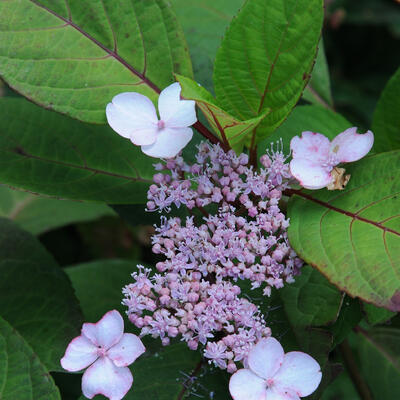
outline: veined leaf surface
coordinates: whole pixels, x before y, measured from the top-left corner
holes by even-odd
[[[359,297],[365,301],[393,311],[400,311],[400,182],[398,178],[400,171],[400,151],[393,151],[369,157],[346,167],[347,171],[352,176],[344,191],[296,191],[289,203],[288,211],[290,216],[289,239],[296,252],[308,263],[316,268],[338,287],[353,297]]]
[[[188,76],[192,75],[191,62],[184,37],[169,3],[163,0],[114,0],[110,1],[94,0],[77,1],[51,0],[9,0],[0,2],[0,74],[12,88],[39,104],[87,122],[105,123],[105,105],[118,93],[130,91],[140,92],[154,100],[158,97],[159,91],[174,81],[173,73],[177,72]]]

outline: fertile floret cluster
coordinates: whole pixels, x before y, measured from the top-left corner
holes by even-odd
[[[248,351],[259,339],[270,336],[270,330],[257,307],[248,300],[239,297],[241,289],[231,281],[249,280],[252,288],[262,287],[264,295],[270,295],[272,287],[281,288],[285,282],[291,283],[303,263],[288,244],[287,229],[289,222],[279,208],[283,190],[289,186],[291,177],[286,159],[282,152],[271,150],[261,158],[262,169],[257,172],[250,166],[247,155],[236,156],[233,151],[226,153],[217,145],[213,146],[203,142],[199,147],[195,165],[189,165],[180,157],[155,165],[158,171],[148,192],[147,209],[169,212],[174,205],[178,207],[185,206],[190,210],[199,209],[202,213],[202,218],[191,216],[185,219],[161,217],[161,225],[157,227],[152,239],[154,253],[162,255],[166,258],[155,265],[159,272],[150,278],[150,271],[139,266],[139,272],[133,274],[134,282],[124,288],[125,300],[130,320],[146,334],[161,338],[164,345],[168,344],[171,338],[181,335],[191,349],[195,349],[201,344],[205,356],[218,366],[232,372],[236,370],[236,362],[241,361],[246,365]]]
[[[195,350],[202,344],[204,356],[210,360],[216,365],[233,373],[237,370],[235,362],[240,361],[246,361],[247,355],[252,345],[264,337],[269,337],[271,333],[257,307],[246,299],[238,297],[240,293],[240,288],[232,283],[221,281],[214,283],[204,280],[200,272],[156,274],[150,278],[150,270],[139,265],[139,272],[132,275],[135,282],[125,287],[123,291],[126,297],[122,302],[129,307],[129,320],[141,329],[141,335],[149,334],[155,337],[160,337],[164,345],[168,345],[171,339],[179,335],[186,341],[190,349]],[[222,337],[218,337],[217,332],[223,332]]]

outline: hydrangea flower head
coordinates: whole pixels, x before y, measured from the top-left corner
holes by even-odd
[[[79,371],[89,366],[82,378],[82,393],[90,399],[100,393],[111,400],[121,400],[131,387],[133,380],[132,374],[127,366],[131,364],[145,351],[145,347],[136,335],[128,333],[123,333],[124,329],[123,318],[117,310],[108,311],[97,323],[84,323],[82,328],[81,335],[72,340],[68,346],[64,356],[61,360],[62,367],[71,372]]]
[[[352,127],[339,134],[331,141],[322,134],[308,131],[302,133],[301,137],[295,136],[291,141],[290,145],[292,152],[293,159],[290,163],[290,170],[292,174],[300,183],[304,187],[308,189],[320,189],[331,184],[334,179],[333,169],[340,163],[353,162],[358,160],[365,156],[372,148],[374,137],[372,132],[368,131],[364,134],[357,134],[357,127]]]
[[[116,95],[106,107],[107,120],[112,129],[122,136],[131,140],[133,144],[141,146],[142,151],[147,155],[152,157],[169,158],[176,156],[191,140],[193,133],[191,127],[197,120],[195,109],[195,102],[191,100],[180,100],[181,87],[179,83],[173,83],[161,92],[158,100],[159,120],[153,102],[144,95],[134,92],[127,92]]]
[[[284,354],[283,348],[277,340],[271,337],[265,339],[261,339],[250,351],[248,358],[248,369],[242,369],[236,372],[230,379],[229,388],[231,394],[234,400],[298,400],[302,397],[307,396],[314,392],[319,385],[322,377],[319,364],[310,356],[301,352],[291,352]]]

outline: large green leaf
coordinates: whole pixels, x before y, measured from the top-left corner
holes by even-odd
[[[366,317],[367,322],[371,325],[375,325],[384,323],[393,318],[396,314],[384,308],[379,308],[371,304],[366,303],[362,303],[362,307]]]
[[[60,394],[51,377],[42,363],[23,338],[4,320],[0,316],[0,399],[5,400],[61,400]]]
[[[396,311],[400,310],[400,220],[399,216],[400,202],[400,182],[398,178],[400,171],[400,150],[368,157],[347,167],[347,171],[352,177],[344,191],[329,191],[325,190],[313,191],[295,191],[295,195],[290,199],[288,211],[290,217],[289,238],[291,244],[299,255],[308,263],[314,266],[333,283],[352,297],[358,297],[370,303]]]
[[[50,370],[62,370],[59,361],[62,356],[69,341],[78,334],[82,319],[78,303],[68,278],[52,257],[42,246],[39,241],[28,233],[22,230],[9,220],[0,218],[0,315],[10,323],[24,338],[31,346],[45,366]]]
[[[362,330],[358,332],[356,343],[360,370],[376,400],[390,400],[400,398],[400,330],[392,328],[375,328],[367,332]]]
[[[1,98],[0,103],[0,116],[2,120],[0,127],[0,182],[31,191],[73,199],[102,201],[110,203],[143,203],[146,199],[146,193],[154,171],[152,164],[155,160],[144,155],[140,149],[118,135],[107,126],[98,126],[82,123],[53,112],[47,111],[23,99],[17,98]]]
[[[242,120],[254,118],[267,108],[273,109],[271,113],[267,116],[257,130],[258,137],[264,137],[271,133],[282,123],[299,99],[308,80],[315,59],[323,18],[323,0],[248,0],[238,15],[232,22],[217,54],[214,73],[214,82],[217,100],[225,110]]]
[[[13,190],[5,186],[0,186],[0,216],[7,217],[13,220],[26,230],[37,235],[48,231],[57,228],[77,222],[81,222],[90,221],[108,215],[115,215],[112,209],[104,204],[52,199],[17,190]]]
[[[400,148],[400,100],[399,96],[400,90],[400,67],[389,81],[381,95],[373,117],[372,129],[375,135],[374,150],[378,152],[387,151]]]
[[[192,58],[194,73],[196,80],[209,90],[212,91],[213,87],[212,82],[212,74],[214,63],[214,59],[226,28],[229,24],[234,15],[236,15],[238,10],[243,4],[244,0],[175,0],[171,0],[180,23],[184,31]]]
[[[177,75],[177,79],[180,83],[182,88],[182,96],[188,99],[195,100],[197,105],[201,110],[216,134],[226,145],[231,147],[240,152],[245,141],[250,142],[249,137],[254,129],[258,126],[268,112],[268,109],[261,115],[246,121],[241,121],[236,118],[225,111],[218,105],[216,99],[205,89],[189,78]]]
[[[168,2],[163,0],[115,0],[111,1],[93,0],[66,2],[62,0],[11,0],[0,2],[0,74],[11,87],[39,104],[88,122],[105,123],[105,106],[118,92],[137,91],[155,100],[160,90],[172,82],[174,71],[191,77],[191,63],[184,37]]]
[[[65,270],[70,278],[82,308],[86,321],[97,321],[108,311],[115,308],[123,314],[128,309],[120,303],[123,297],[122,288],[131,282],[131,273],[135,271],[137,262],[124,260],[101,260],[69,267]],[[96,293],[96,299],[93,298],[93,293]]]

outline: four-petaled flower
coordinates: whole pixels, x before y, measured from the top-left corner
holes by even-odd
[[[140,145],[143,152],[151,157],[168,158],[175,157],[191,140],[193,133],[191,127],[197,120],[195,109],[195,102],[191,100],[180,100],[181,87],[179,83],[173,83],[161,92],[158,101],[160,119],[158,119],[155,107],[150,99],[143,95],[135,92],[127,92],[116,95],[106,107],[107,120],[112,129],[122,136],[131,140],[133,144]]]
[[[68,346],[64,356],[61,360],[62,367],[70,372],[78,371],[90,366],[82,376],[82,391],[87,398],[91,399],[97,394],[101,394],[112,400],[121,400],[131,387],[133,380],[132,374],[127,366],[134,362],[146,349],[139,338],[135,334],[124,333],[124,323],[119,311],[113,310],[108,312],[96,323],[84,323],[82,328],[81,335],[72,340]]]
[[[249,351],[248,360],[249,369],[242,369],[236,372],[230,379],[229,388],[231,394],[234,400],[297,400],[301,397],[307,396],[315,391],[319,384],[322,376],[319,364],[310,356],[301,352],[291,352],[284,354],[283,348],[276,339],[271,337],[261,340]]]
[[[302,133],[302,137],[295,136],[291,141],[290,146],[293,158],[290,163],[290,169],[292,174],[300,183],[304,187],[308,189],[318,189],[329,186],[333,181],[335,177],[333,171],[335,166],[341,163],[357,161],[366,155],[372,147],[374,139],[373,133],[369,130],[364,134],[358,134],[356,126],[346,130],[338,135],[330,142],[328,138],[321,134],[308,131]]]

